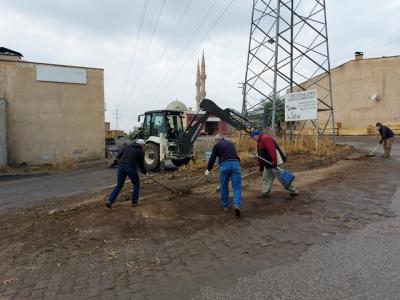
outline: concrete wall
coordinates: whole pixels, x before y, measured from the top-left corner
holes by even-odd
[[[3,167],[7,165],[7,149],[6,130],[6,102],[4,99],[0,99],[0,167]]]
[[[341,123],[343,128],[362,128],[366,129],[368,125],[372,125],[379,121],[383,123],[400,123],[400,57],[385,57],[387,58],[365,59],[353,60],[332,70],[332,86],[334,101],[335,122]],[[320,96],[326,93],[316,85],[311,85],[306,89],[317,89]],[[370,99],[374,94],[378,94],[378,101]],[[326,78],[320,82],[322,86],[326,86]]]
[[[8,101],[7,111],[8,161],[10,165],[25,163],[33,165],[48,163],[61,163],[65,161],[81,161],[104,158],[104,98],[103,69],[86,69],[87,79],[87,84],[80,84],[36,81],[36,63],[0,60],[0,98],[4,98]]]

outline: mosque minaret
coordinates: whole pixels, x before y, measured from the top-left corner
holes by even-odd
[[[204,52],[203,50],[201,65],[201,69],[199,63],[199,61],[197,65],[196,82],[196,104],[198,110],[199,108],[200,103],[206,96],[206,88],[205,84],[207,76],[206,73],[205,60],[204,56]]]

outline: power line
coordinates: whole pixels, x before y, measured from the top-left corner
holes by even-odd
[[[140,77],[142,69],[147,57],[155,32],[158,26],[161,15],[164,8],[165,2],[167,0],[163,0],[162,4],[155,23],[152,30],[151,36],[146,48],[145,55],[142,61],[137,74],[133,83],[134,85],[129,95],[131,96],[134,92],[137,86],[137,80],[139,77],[139,81],[141,77]]]
[[[127,87],[128,81],[130,76],[130,72],[132,67],[133,59],[136,56],[137,46],[139,42],[142,30],[144,18],[146,13],[148,4],[148,0],[145,0],[142,10],[139,23],[138,31],[135,39],[133,51],[131,53],[129,65],[125,82],[122,94],[119,102],[118,107],[120,107],[124,99]]]
[[[203,17],[200,23],[192,33],[189,39],[181,51],[178,57],[182,57],[185,51],[189,48],[190,44],[193,39],[195,35],[199,30],[205,22],[209,16],[219,0],[215,0],[206,13]],[[176,65],[177,64],[174,64],[170,66],[170,67],[164,75],[160,81],[161,82],[162,82],[166,79],[168,75]],[[161,93],[160,92],[160,90],[156,90],[158,91],[153,94],[152,95]]]
[[[183,20],[193,0],[189,0],[181,15],[181,16],[176,25],[173,31],[170,35],[166,42],[159,59],[157,60],[160,61],[162,60],[171,41],[175,35]]]
[[[171,83],[173,78],[181,71],[188,61],[193,55],[197,50],[205,39],[212,31],[227,11],[235,0],[231,0],[217,18],[210,28],[206,33],[199,41],[196,45],[196,46],[193,50],[181,65],[177,71],[170,77],[170,79],[164,87],[159,93],[158,96],[162,94],[168,88]]]

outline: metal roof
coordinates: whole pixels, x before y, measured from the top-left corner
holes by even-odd
[[[7,55],[22,57],[24,56],[22,54],[18,52],[4,47],[0,47],[0,54]]]

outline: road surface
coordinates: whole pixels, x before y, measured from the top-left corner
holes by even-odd
[[[360,230],[356,230],[347,235],[339,235],[327,245],[313,245],[301,259],[295,263],[279,265],[259,271],[254,275],[242,277],[235,283],[228,288],[220,289],[208,286],[204,286],[196,299],[399,299],[400,290],[400,180],[397,189],[391,200],[390,208],[396,216],[380,222],[370,224]],[[368,154],[379,141],[379,137],[338,137],[336,142],[351,145],[357,150]],[[395,161],[400,161],[400,146],[396,140],[392,150],[392,157],[388,159],[382,158],[384,148],[380,147],[375,153],[378,166],[380,161],[385,164],[391,159]],[[376,181],[374,185],[378,186],[396,174],[385,174],[385,166],[376,170]],[[353,187],[362,192],[361,188]],[[398,169],[400,175],[400,165]]]
[[[87,169],[69,172],[64,174],[60,174],[26,178],[6,181],[0,181],[0,212],[10,209],[31,207],[39,204],[45,201],[61,199],[68,197],[97,191],[115,183],[115,177],[116,169],[105,168],[101,167]]]
[[[129,206],[129,201],[117,203],[112,210],[106,209],[100,199],[90,204],[56,212],[37,209],[4,214],[0,220],[1,263],[0,268],[0,298],[31,299],[189,299],[193,298],[202,299],[397,299],[400,292],[399,240],[400,236],[399,203],[399,162],[377,157],[373,159],[340,161],[333,166],[297,173],[296,184],[302,194],[293,201],[286,200],[286,194],[275,185],[270,199],[256,199],[260,189],[260,178],[247,182],[248,186],[243,192],[242,218],[236,220],[232,213],[218,210],[219,195],[210,190],[198,191],[180,198],[166,200],[157,196],[147,199],[134,209]],[[59,203],[54,203],[54,209],[59,209]]]
[[[364,153],[368,153],[373,150],[378,143],[381,137],[374,137],[364,136],[360,137],[346,136],[346,137],[342,136],[337,138],[337,143],[348,144],[352,146],[356,149]],[[396,137],[392,148],[391,159],[398,161],[400,161],[400,140]],[[381,144],[375,153],[377,156],[382,156],[384,152]]]
[[[342,240],[336,240],[326,245],[318,245],[311,247],[307,253],[296,263],[277,266],[260,271],[256,275],[240,278],[237,283],[227,289],[220,290],[209,287],[203,287],[202,292],[196,299],[399,299],[400,289],[400,186],[392,199],[391,209],[397,214],[395,218],[368,225],[364,228],[353,232]]]

